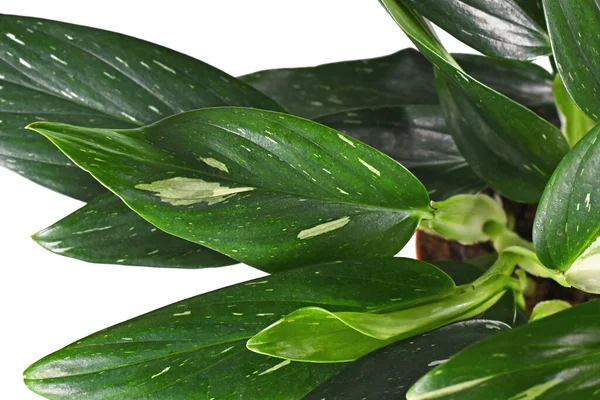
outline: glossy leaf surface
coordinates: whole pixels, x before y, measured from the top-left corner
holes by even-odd
[[[553,51],[558,69],[560,75],[568,92],[580,108],[591,118],[596,121],[600,121],[600,77],[597,73],[600,69],[600,58],[598,51],[600,44],[597,28],[600,23],[600,6],[596,1],[580,0],[543,0],[545,14],[549,25],[549,30]]]
[[[470,320],[456,323],[422,335],[390,345],[366,356],[346,366],[304,398],[304,400],[323,400],[369,399],[388,400],[404,398],[411,385],[435,366],[443,363],[453,355],[467,346],[494,335],[503,330],[509,329],[506,325],[490,320]]]
[[[314,67],[266,70],[240,77],[244,81],[265,93],[282,104],[293,114],[309,118],[313,118],[326,114],[365,107],[384,106],[406,104],[437,104],[437,98],[431,65],[423,56],[413,49],[405,49],[390,55],[372,59],[348,61],[326,64]]]
[[[489,56],[519,60],[531,60],[551,53],[550,43],[546,33],[514,0],[407,0],[419,13],[458,39],[479,51]]]
[[[428,190],[431,197],[436,200],[442,200],[459,193],[476,193],[484,189],[484,184],[475,174],[459,152],[451,136],[447,131],[443,115],[439,106],[429,105],[409,105],[390,107],[366,108],[326,115],[316,119],[316,121],[340,131],[374,147],[396,160],[415,174]]]
[[[432,66],[423,55],[413,49],[405,49],[386,56],[370,59],[336,62],[313,67],[266,70],[243,76],[239,78],[259,89],[276,99],[294,114],[311,118],[325,117],[330,114],[352,111],[356,109],[404,105],[432,105],[438,103]],[[552,92],[552,76],[544,69],[534,64],[500,60],[469,54],[455,54],[454,57],[468,74],[514,100],[534,110],[545,118],[553,121],[557,120]]]
[[[146,221],[130,209],[116,196],[108,193],[97,198],[62,220],[34,235],[33,239],[48,250],[60,255],[90,262],[148,266],[153,267],[194,268],[216,267],[230,265],[238,262],[224,255],[194,243],[166,234]]]
[[[0,81],[2,102],[0,107],[0,165],[7,167],[36,182],[64,194],[86,201],[105,191],[89,174],[79,169],[44,138],[23,128],[31,122],[48,120],[90,127],[124,128],[144,125],[182,111],[211,106],[233,105],[282,110],[278,104],[250,86],[207,64],[166,48],[127,36],[91,28],[53,21],[18,16],[0,15],[2,30],[0,37]]]
[[[46,136],[79,165],[120,196],[135,211],[163,231],[212,248],[233,258],[270,272],[286,268],[359,255],[366,256],[390,256],[396,254],[412,235],[421,217],[429,214],[427,192],[420,182],[398,163],[372,148],[320,124],[284,114],[241,108],[216,108],[183,113],[141,129],[125,131],[90,129],[50,123],[36,123],[32,128]]]
[[[438,79],[438,92],[449,128],[461,152],[473,168],[493,189],[514,200],[525,202],[537,202],[545,185],[557,164],[568,149],[566,141],[558,129],[529,110],[481,83],[465,73],[445,50],[424,20],[409,7],[398,0],[382,0],[382,4],[428,59],[439,68]]]
[[[491,338],[472,345],[426,375],[411,388],[407,396],[408,400],[459,399],[463,400],[498,399],[532,399],[541,400],[562,398],[581,399],[592,399],[600,387],[598,380],[600,372],[600,324],[598,317],[600,302],[596,300],[567,310],[543,319],[497,335]]]
[[[396,258],[352,261],[304,267],[222,289],[173,304],[96,333],[38,361],[25,372],[25,382],[34,391],[51,399],[123,399],[127,398],[196,399],[225,398],[298,399],[343,367],[343,364],[317,364],[286,362],[252,353],[244,348],[247,339],[282,316],[304,305],[324,306],[339,310],[366,310],[393,304],[401,287],[407,284],[413,276],[433,266],[414,260]]]
[[[546,267],[567,272],[566,277],[570,284],[583,290],[596,292],[600,290],[600,280],[598,276],[597,240],[600,235],[600,208],[597,203],[600,198],[600,140],[600,127],[596,127],[583,138],[578,143],[565,157],[550,180],[538,207],[534,223],[533,238],[536,254]]]
[[[543,5],[543,0],[514,0],[539,26],[546,28],[546,22],[544,14]]]

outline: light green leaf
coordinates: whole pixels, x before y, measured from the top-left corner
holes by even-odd
[[[159,398],[164,400],[228,398],[269,399],[299,399],[344,366],[340,364],[319,365],[284,361],[255,354],[244,348],[247,339],[282,316],[304,305],[312,305],[341,310],[364,311],[393,304],[402,288],[413,284],[410,279],[436,270],[432,266],[415,260],[391,258],[387,259],[359,260],[305,267],[229,287],[181,301],[101,331],[78,341],[36,362],[25,373],[25,383],[35,392],[50,399],[91,400]]]
[[[163,231],[211,248],[238,260],[270,272],[342,257],[363,256],[390,256],[396,254],[412,235],[421,217],[429,216],[427,192],[418,180],[398,163],[372,148],[329,128],[310,121],[280,113],[240,108],[214,108],[179,114],[150,126],[134,130],[112,130],[90,129],[50,123],[35,123],[32,128],[46,136],[79,165],[122,198],[136,212]]]
[[[224,255],[194,243],[167,234],[147,222],[126,206],[117,196],[108,193],[93,200],[85,206],[49,227],[32,236],[34,240],[48,250],[60,255],[96,263],[106,263],[155,267],[188,268],[196,268],[217,267],[235,264],[236,261]]]
[[[600,58],[597,51],[600,46],[597,27],[600,23],[600,6],[596,1],[582,0],[543,0],[545,14],[547,19],[552,47],[559,73],[568,92],[575,102],[589,117],[598,122],[600,119],[598,111],[600,107],[600,77],[597,73],[600,69]]]
[[[455,37],[477,50],[489,56],[519,60],[531,60],[551,53],[550,43],[546,33],[514,0],[405,0],[422,15]]]
[[[600,208],[597,203],[600,198],[600,170],[597,163],[600,158],[600,127],[596,127],[580,140],[565,157],[550,180],[538,207],[534,223],[533,238],[536,254],[544,265],[548,268],[565,272],[565,276],[568,283],[582,290],[594,293],[600,293],[600,285],[598,257],[600,229]]]
[[[438,92],[448,125],[458,147],[476,173],[494,189],[513,200],[525,202],[537,202],[547,181],[562,157],[568,151],[568,145],[558,129],[532,112],[467,75],[444,49],[423,19],[400,0],[382,0],[382,4],[428,59],[438,67]]]
[[[567,92],[561,78],[557,75],[554,82],[554,92],[557,107],[561,114],[563,132],[568,141],[570,146],[572,147],[595,126],[595,122],[585,115],[573,101]]]
[[[127,36],[97,29],[53,21],[18,16],[0,15],[2,30],[0,37],[0,82],[2,102],[0,108],[0,164],[38,183],[61,193],[86,201],[106,191],[89,174],[79,169],[44,138],[23,128],[36,120],[47,120],[92,127],[126,128],[144,125],[182,111],[211,106],[236,105],[282,110],[278,104],[250,86],[207,64],[166,48]]]
[[[407,288],[399,294],[399,298],[396,304],[367,312],[343,311],[333,311],[318,307],[307,307],[294,311],[254,336],[247,343],[247,348],[258,353],[287,359],[314,362],[343,362],[358,359],[376,348],[379,340],[379,347],[424,333],[450,323],[474,317],[492,307],[504,294],[506,284],[518,258],[512,255],[504,255],[478,279],[471,283],[462,286],[431,284],[419,276],[417,287]],[[417,301],[414,300],[414,292],[421,292]]]
[[[535,305],[530,317],[529,322],[533,322],[547,317],[572,307],[567,301],[559,300],[549,300],[547,301],[543,301]]]
[[[600,373],[600,323],[597,316],[600,311],[600,301],[596,300],[564,311],[543,319],[497,335],[470,346],[420,379],[408,392],[407,400],[426,400],[451,399],[471,400],[492,399],[528,399],[545,400],[562,398],[581,399],[592,399],[600,388],[598,377]]]

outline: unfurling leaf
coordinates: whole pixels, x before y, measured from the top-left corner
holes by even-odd
[[[376,349],[397,341],[415,336],[454,322],[474,317],[490,308],[503,296],[506,284],[519,257],[512,255],[502,255],[496,263],[479,278],[471,283],[457,287],[453,284],[441,286],[434,281],[434,286],[421,277],[415,281],[415,286],[404,288],[399,294],[399,298],[394,306],[370,310],[366,312],[340,311],[336,312],[319,307],[304,307],[289,314],[254,336],[247,343],[247,348],[258,353],[297,361],[322,362],[342,362],[355,360]],[[420,291],[420,297],[415,300],[414,293]]]

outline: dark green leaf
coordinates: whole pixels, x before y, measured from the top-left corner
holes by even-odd
[[[313,67],[267,70],[244,76],[240,78],[286,106],[291,113],[310,118],[356,108],[408,104],[437,104],[437,97],[431,64],[414,49],[406,49],[387,56],[371,59],[340,62]]]
[[[468,75],[487,86],[534,111],[548,121],[559,123],[553,93],[553,76],[543,68],[535,64],[506,60],[501,60],[469,54],[453,54],[453,57],[465,71]]]
[[[524,11],[541,27],[547,28],[543,7],[542,0],[514,0],[521,8]]]
[[[36,120],[48,120],[92,127],[124,128],[143,125],[182,111],[211,106],[234,105],[280,110],[280,106],[263,94],[219,70],[195,59],[157,45],[126,36],[101,30],[58,22],[17,16],[0,15],[3,32],[0,38],[0,81],[2,102],[0,108],[0,163],[34,181],[57,191],[82,200],[88,200],[105,191],[90,175],[80,170],[41,136],[22,128]]]
[[[377,148],[407,167],[425,184],[434,200],[441,200],[456,194],[478,192],[484,185],[474,174],[458,151],[450,135],[446,133],[444,120],[437,106],[421,105],[408,105],[404,106],[367,108],[329,114],[316,120],[355,137]],[[474,76],[502,91],[508,96],[525,104],[547,118],[557,120],[550,81],[551,77],[545,70],[533,64],[494,60],[480,56],[466,55],[456,55],[456,59]],[[88,261],[116,262],[124,257],[111,258],[85,236],[63,235],[60,239],[68,240],[70,249],[62,255],[73,255]],[[122,220],[135,221],[136,214],[125,207],[114,206],[116,202],[106,198],[97,200],[85,207],[85,212],[101,215],[110,208],[110,213]],[[429,62],[413,50],[406,50],[379,60],[391,63],[398,62],[413,57],[415,65],[423,68],[413,70],[409,77],[420,72],[428,77],[428,87],[433,91],[433,73],[431,68],[424,65]],[[123,237],[130,237],[129,227],[114,223],[112,229],[101,233],[104,240],[116,243]],[[78,216],[56,223],[54,228],[63,232],[80,231],[95,228],[91,226],[78,227],[82,219]],[[291,73],[289,81],[281,81],[282,86],[272,86],[287,94],[291,93],[295,74]],[[154,247],[149,252],[160,248],[161,254],[170,253],[169,247],[176,245],[174,241],[165,242],[170,246],[161,246],[162,241],[153,241]],[[140,258],[135,259],[129,254],[124,263],[149,265]],[[306,70],[324,80],[317,72],[322,70],[318,67]],[[107,221],[98,221],[97,228],[108,225]],[[356,74],[345,76],[348,80],[359,78]],[[358,85],[360,81],[348,82],[343,85]],[[188,247],[190,243],[182,242],[177,247]],[[178,266],[168,264],[161,258],[162,266]],[[205,259],[199,266],[212,261]],[[144,224],[141,219],[135,224]],[[356,124],[357,119],[363,123]]]
[[[563,121],[563,132],[567,139],[571,147],[572,147],[595,126],[595,122],[585,115],[573,101],[567,92],[559,75],[557,75],[554,84],[554,92],[557,107],[561,114]]]
[[[596,1],[584,0],[543,0],[544,8],[549,27],[550,38],[559,73],[568,92],[580,108],[590,117],[599,122],[600,96],[600,59],[598,55],[598,49],[600,45],[597,28],[600,24],[600,6]]]
[[[458,399],[465,400],[498,399],[591,399],[598,394],[600,369],[600,324],[598,317],[600,310],[600,301],[592,301],[524,326],[502,333],[471,346],[421,378],[408,392],[408,400]]]
[[[513,200],[527,202],[537,202],[547,181],[562,157],[568,151],[568,145],[558,129],[529,110],[481,83],[465,73],[445,50],[422,18],[399,0],[381,0],[384,6],[400,26],[409,36],[426,57],[438,67],[438,92],[448,125],[459,149],[476,173],[494,189]]]
[[[422,376],[435,366],[443,363],[450,357],[467,346],[494,335],[508,327],[495,321],[483,320],[470,320],[453,324],[419,336],[393,344],[370,354],[346,366],[304,398],[304,400],[332,400],[365,399],[390,400],[404,398],[409,387]]]
[[[400,288],[418,271],[432,267],[419,261],[406,259],[375,259],[350,261],[301,268],[226,288],[179,302],[96,333],[38,361],[25,372],[25,381],[32,390],[51,399],[83,399],[87,400],[159,398],[167,400],[225,398],[270,399],[298,399],[342,368],[343,364],[316,364],[288,362],[255,354],[245,348],[247,339],[282,316],[304,305],[324,306],[339,310],[366,310],[392,304]]]
[[[572,285],[586,291],[600,292],[600,283],[597,254],[599,249],[597,240],[600,235],[600,209],[598,201],[600,200],[600,169],[598,163],[600,159],[600,127],[596,127],[583,138],[578,143],[565,157],[554,173],[541,199],[534,222],[533,239],[536,253],[542,263],[548,268],[566,272],[566,281]]]
[[[429,105],[438,104],[433,69],[427,59],[413,49],[405,49],[393,54],[372,59],[338,62],[312,67],[267,70],[240,77],[243,80],[266,93],[283,104],[294,114],[313,118],[363,108],[405,105]],[[533,109],[547,119],[557,120],[552,93],[552,76],[545,70],[535,64],[493,59],[469,54],[455,54],[455,58],[468,74],[512,99]]]
[[[106,194],[95,199],[67,217],[33,236],[34,240],[47,249],[58,254],[90,262],[148,266],[153,267],[194,268],[216,267],[236,264],[235,260],[202,246],[167,234],[159,230],[132,211],[118,197],[111,194]]]
[[[61,124],[37,123],[31,128],[45,135],[79,165],[120,196],[135,211],[161,230],[219,251],[231,257],[270,272],[323,261],[356,256],[390,256],[396,254],[411,237],[421,217],[429,215],[427,192],[418,180],[398,163],[372,148],[320,124],[285,114],[242,108],[212,108],[180,114],[150,126],[134,130],[109,130],[80,128]]]
[[[486,55],[503,58],[519,60],[531,60],[551,53],[550,43],[546,32],[517,4],[512,0],[405,0],[410,4],[422,15],[458,39]]]
[[[476,193],[482,190],[484,185],[474,173],[460,154],[451,136],[447,131],[444,119],[439,106],[416,105],[390,107],[368,108],[345,112],[336,113],[320,117],[316,121],[347,134],[372,146],[398,161],[418,177],[428,190],[431,197],[436,200],[442,200],[454,195],[464,193]]]

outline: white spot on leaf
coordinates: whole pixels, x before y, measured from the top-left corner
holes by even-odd
[[[363,165],[373,173],[378,176],[382,176],[381,175],[380,171],[375,168],[363,160],[359,158],[359,162]]]
[[[320,235],[342,228],[350,222],[350,217],[346,216],[335,220],[318,225],[312,228],[301,231],[297,236],[300,239],[306,239],[314,237]]]
[[[170,369],[170,367],[168,367],[164,369],[160,372],[159,373],[152,376],[151,379],[153,379],[169,371]]]
[[[277,370],[290,364],[291,362],[289,359],[287,360],[285,360],[264,371],[259,374],[258,375],[258,376],[262,376],[273,372]]]
[[[173,69],[160,62],[156,60],[153,60],[153,64],[154,63],[167,71],[173,73],[171,74],[176,74],[176,71]]]
[[[8,38],[21,45],[25,45],[25,43],[17,38],[16,37],[15,35],[11,33],[7,33],[6,35]]]
[[[64,65],[68,65],[68,63],[58,57],[53,54],[51,54],[50,57],[54,60]]]
[[[228,173],[229,171],[226,165],[226,164],[215,159],[210,157],[206,158],[200,157],[199,159],[208,165],[212,167],[222,171]]]
[[[356,145],[348,138],[344,135],[342,134],[338,134],[338,136],[340,139],[353,147],[356,147]]]

